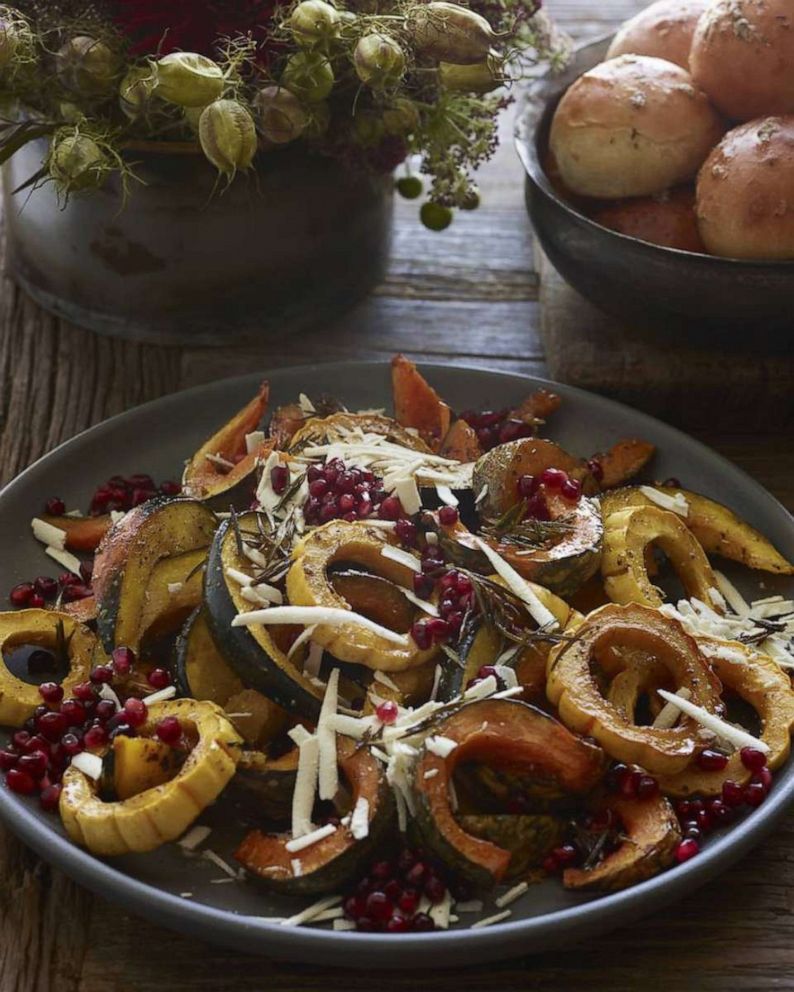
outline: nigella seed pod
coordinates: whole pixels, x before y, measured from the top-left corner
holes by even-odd
[[[319,102],[327,98],[333,87],[335,80],[334,72],[327,58],[318,52],[307,51],[294,53],[288,60],[281,77],[281,83],[300,99],[310,103]]]
[[[370,33],[360,38],[354,51],[354,62],[356,73],[362,82],[374,89],[384,89],[393,87],[399,82],[405,70],[406,62],[405,56],[398,42],[384,33]]]
[[[417,131],[421,122],[419,111],[415,103],[403,96],[395,100],[393,104],[385,109],[382,114],[383,125],[388,134],[399,136],[407,136]]]
[[[206,107],[221,96],[224,86],[224,78],[222,68],[211,59],[197,53],[183,52],[174,52],[156,61],[156,76],[155,93],[159,98],[182,107]]]
[[[268,141],[274,144],[286,144],[298,138],[306,129],[309,118],[300,101],[293,93],[281,86],[270,86],[261,90],[254,99],[254,108],[260,133]]]
[[[6,5],[0,5],[0,72],[13,64],[24,51],[32,52],[32,35],[29,25],[23,16],[13,8]]]
[[[287,21],[288,26],[298,44],[308,48],[334,37],[339,27],[340,18],[337,10],[324,0],[304,0],[295,7]]]
[[[442,0],[432,0],[432,2],[417,6],[409,17],[408,27],[417,50],[424,56],[459,65],[476,64],[486,59],[494,42],[499,40],[486,19],[473,11]]]
[[[61,84],[67,89],[79,95],[90,97],[98,97],[109,95],[115,87],[122,63],[120,57],[104,41],[85,35],[78,35],[67,41],[58,51],[55,58],[56,72]]]
[[[155,71],[152,66],[139,66],[129,70],[120,83],[119,92],[119,104],[125,115],[131,120],[136,120],[144,115],[150,107],[156,84],[156,78]]]
[[[483,95],[495,90],[505,83],[506,79],[492,62],[490,59],[483,62],[461,65],[441,61],[438,68],[439,80],[444,89],[454,92],[465,92]]]
[[[69,193],[101,186],[110,169],[106,156],[96,141],[87,135],[73,131],[56,135],[53,140],[48,161],[49,172],[62,192]]]
[[[250,167],[257,149],[257,140],[256,129],[253,118],[247,109],[235,100],[225,99],[213,102],[204,109],[199,120],[199,140],[203,151],[208,160],[221,172],[231,178],[239,168],[244,170]]]

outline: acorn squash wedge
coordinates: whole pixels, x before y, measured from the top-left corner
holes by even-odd
[[[605,452],[595,454],[590,461],[596,461],[600,466],[601,472],[598,480],[601,490],[612,489],[624,485],[647,465],[654,455],[656,450],[654,445],[646,441],[637,439],[625,439],[618,442]]]
[[[302,646],[289,658],[287,654],[292,643],[304,628],[295,625],[232,627],[232,621],[239,613],[250,611],[253,605],[242,597],[240,584],[228,575],[229,568],[250,572],[251,562],[239,551],[232,519],[221,522],[210,549],[204,583],[204,606],[210,634],[229,667],[246,687],[255,689],[294,715],[316,722],[323,693],[322,687],[303,673],[302,666],[307,650]],[[239,516],[238,523],[241,533],[257,533],[252,513]]]
[[[249,453],[245,437],[260,427],[269,400],[269,385],[265,381],[260,387],[256,396],[203,444],[187,463],[183,474],[182,491],[184,496],[196,499],[213,501],[219,509],[227,509],[230,504],[249,505],[256,487],[256,466],[273,449],[273,442],[265,442]]]
[[[140,621],[139,636],[141,641],[148,638],[154,639],[173,633],[180,628],[192,611],[198,607],[202,601],[203,569],[208,549],[202,547],[182,554],[172,555],[159,561],[153,569],[148,583]]]
[[[487,699],[463,707],[436,727],[434,733],[454,741],[457,745],[443,758],[425,745],[417,762],[413,786],[416,799],[415,823],[424,845],[461,877],[477,888],[488,888],[503,879],[510,867],[512,852],[497,844],[468,833],[457,820],[451,806],[449,789],[456,767],[467,761],[479,761],[485,764],[554,778],[563,790],[584,796],[598,784],[604,772],[604,754],[600,748],[574,735],[555,719],[537,708],[514,700]]]
[[[221,710],[211,702],[186,699],[161,702],[150,706],[147,722],[139,730],[140,736],[151,736],[158,721],[167,716],[175,716],[196,741],[177,773],[169,780],[123,800],[104,803],[97,793],[98,784],[73,765],[65,771],[59,808],[64,827],[72,840],[97,855],[110,856],[133,852],[149,851],[178,838],[206,807],[217,798],[234,774],[241,750],[241,739]]]
[[[707,741],[698,724],[690,718],[683,718],[675,728],[667,729],[639,726],[605,696],[605,682],[624,668],[636,652],[643,652],[666,667],[675,686],[690,689],[692,702],[716,714],[721,710],[720,683],[695,642],[678,622],[644,606],[632,604],[626,606],[610,605],[595,611],[571,630],[573,638],[551,648],[547,673],[547,695],[565,725],[578,733],[593,737],[611,757],[627,763],[640,765],[653,774],[675,774],[686,768]]]
[[[736,561],[750,568],[783,575],[794,575],[794,566],[772,544],[767,538],[725,506],[705,496],[685,489],[661,486],[653,486],[661,493],[671,497],[681,494],[686,500],[689,507],[685,522],[706,553],[716,555]],[[610,514],[633,506],[654,505],[639,488],[616,489],[602,497],[602,511],[605,517]]]
[[[112,525],[112,518],[110,514],[82,517],[72,517],[64,515],[56,516],[44,514],[41,518],[47,523],[63,531],[65,535],[64,540],[66,549],[71,551],[88,552],[95,551]]]
[[[340,520],[334,520],[307,533],[293,549],[292,561],[286,582],[289,603],[294,606],[321,607],[348,610],[351,606],[335,589],[328,576],[337,562],[354,563],[409,589],[414,573],[410,567],[381,554],[391,544],[385,531],[361,522],[351,523]],[[421,666],[438,653],[437,644],[422,650],[409,636],[402,645],[378,633],[354,624],[334,625],[319,623],[311,637],[339,660],[386,672],[401,671]]]
[[[538,867],[550,850],[562,842],[565,831],[565,820],[561,817],[543,813],[533,814],[485,814],[472,813],[457,816],[458,823],[465,832],[477,838],[489,842],[510,853],[510,860],[502,881],[509,881],[525,875],[532,869]]]
[[[794,690],[789,676],[768,656],[761,651],[740,643],[703,637],[698,639],[699,647],[725,687],[752,707],[760,719],[761,728],[759,736],[769,747],[767,758],[768,767],[773,770],[779,768],[789,757],[791,745],[791,733],[794,728]],[[724,782],[729,780],[743,785],[751,778],[751,772],[745,767],[737,750],[729,756],[727,766],[719,771],[707,771],[693,764],[677,775],[659,777],[660,786],[664,792],[674,796],[719,795]]]
[[[209,700],[223,707],[231,696],[243,691],[244,685],[228,664],[216,645],[210,633],[206,612],[202,607],[197,607],[185,622],[175,645],[173,672],[176,685],[181,695],[200,700]]]
[[[95,635],[86,627],[67,614],[45,609],[28,609],[17,611],[0,613],[0,726],[20,727],[43,701],[37,686],[23,681],[8,671],[4,658],[15,649],[24,645],[36,645],[51,651],[62,651],[68,659],[69,672],[61,683],[67,696],[75,685],[86,681],[93,667],[105,660],[101,647]]]
[[[125,800],[146,790],[166,783],[177,773],[183,757],[183,753],[153,738],[118,736],[113,742],[103,759],[103,785],[115,800]]]
[[[108,651],[121,644],[137,650],[145,630],[142,626],[149,588],[158,565],[165,559],[208,548],[217,525],[216,517],[206,505],[197,501],[179,497],[153,499],[132,510],[108,532],[96,554],[93,575],[93,588],[98,606],[97,626],[100,638]]]
[[[633,602],[652,607],[661,606],[664,600],[662,592],[651,582],[646,562],[646,551],[652,546],[658,546],[665,554],[683,584],[687,598],[696,598],[713,606],[710,593],[716,586],[716,579],[704,551],[684,522],[677,514],[654,505],[630,508],[612,513],[605,518],[603,552],[601,560],[601,569],[605,592],[616,603],[624,604]]]
[[[233,779],[229,787],[235,797],[244,803],[247,811],[266,820],[285,824],[289,822],[299,760],[299,748],[293,747],[285,753],[273,758],[262,750],[243,750]]]
[[[396,420],[404,427],[417,430],[434,451],[438,450],[450,427],[451,419],[451,411],[417,369],[416,365],[401,354],[394,357],[391,363],[393,400]]]
[[[430,448],[418,434],[413,433],[393,419],[381,414],[338,412],[325,417],[314,417],[309,420],[293,435],[289,449],[291,453],[296,454],[311,446],[347,441],[351,431],[382,435],[387,441],[423,453],[430,453]]]
[[[292,837],[289,833],[269,834],[255,829],[245,836],[235,853],[236,860],[269,888],[280,892],[297,895],[319,894],[338,891],[362,873],[365,866],[392,835],[394,830],[394,814],[393,795],[381,764],[364,748],[357,748],[351,741],[340,738],[337,748],[340,770],[351,791],[351,808],[355,806],[360,797],[367,799],[369,806],[369,831],[366,837],[356,840],[349,827],[340,825],[333,834],[296,853],[287,850],[286,845]]]
[[[681,839],[680,827],[673,808],[663,796],[657,796],[646,800],[630,800],[619,797],[609,797],[599,804],[598,809],[609,809],[621,822],[625,838],[619,847],[591,868],[568,868],[563,873],[563,885],[568,889],[583,891],[613,891],[629,887],[655,875],[673,863],[675,850]]]

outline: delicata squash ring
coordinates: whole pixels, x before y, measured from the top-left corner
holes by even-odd
[[[752,707],[759,716],[761,723],[760,739],[768,745],[767,764],[772,771],[787,761],[790,751],[791,732],[794,727],[794,693],[789,676],[767,654],[738,642],[703,637],[698,639],[700,648],[724,685]],[[740,784],[746,783],[752,774],[742,763],[740,754],[737,749],[729,758],[726,767],[719,771],[706,771],[694,765],[677,775],[660,778],[660,786],[664,792],[678,796],[721,794],[723,782],[730,780]]]
[[[72,764],[64,775],[59,809],[63,823],[71,839],[96,854],[108,856],[152,850],[167,842],[177,839],[206,807],[214,801],[234,775],[243,742],[221,709],[211,702],[183,699],[156,703],[150,707],[147,723],[141,728],[142,735],[152,734],[156,723],[168,715],[194,727],[198,740],[174,779],[121,801],[104,803],[98,796],[96,783]]]
[[[62,623],[69,663],[69,672],[62,683],[65,695],[69,695],[74,686],[86,680],[92,668],[99,661],[95,656],[101,652],[98,640],[90,630],[68,614],[42,609],[29,609],[20,611],[0,613],[0,726],[20,727],[42,702],[38,686],[24,682],[12,674],[5,665],[4,656],[15,648],[27,644],[35,644],[51,650],[56,644],[58,624]]]
[[[692,702],[716,713],[720,705],[720,683],[700,652],[694,639],[685,632],[679,623],[643,606],[632,604],[625,606],[610,605],[593,612],[573,632],[574,640],[563,642],[550,653],[547,674],[547,695],[568,727],[583,735],[593,737],[614,759],[641,765],[653,774],[675,774],[681,772],[704,744],[698,723],[685,717],[672,730],[637,725],[617,706],[603,696],[597,675],[598,666],[610,675],[624,667],[634,651],[644,652],[669,670],[671,682],[678,688],[685,687],[690,690]]]
[[[653,506],[629,508],[610,514],[605,521],[601,566],[605,590],[610,599],[620,604],[637,603],[654,607],[662,606],[663,597],[650,580],[645,559],[645,551],[652,544],[656,544],[664,551],[684,585],[688,598],[696,598],[713,606],[709,593],[716,585],[716,579],[703,549],[681,519],[675,513]]]
[[[391,545],[383,531],[365,524],[335,520],[310,532],[296,545],[286,583],[289,603],[293,606],[324,607],[350,610],[349,603],[332,587],[327,571],[335,562],[356,563],[406,588],[410,588],[413,572],[409,567],[383,555],[382,550]],[[321,645],[341,661],[362,664],[374,670],[393,672],[418,667],[431,659],[438,651],[437,645],[421,650],[408,635],[404,645],[393,642],[374,632],[354,624],[335,626],[319,623],[311,639]]]

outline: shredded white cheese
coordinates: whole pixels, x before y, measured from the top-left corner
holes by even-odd
[[[478,920],[470,925],[470,929],[478,929],[485,928],[503,921],[510,917],[512,914],[512,910],[506,909],[491,916]]]
[[[354,921],[343,918],[339,918],[333,920],[333,930],[343,932],[352,931],[356,929],[356,925]]]
[[[143,698],[143,701],[148,707],[156,703],[170,699],[176,696],[177,692],[176,686],[170,685]]]
[[[98,755],[85,751],[83,751],[72,758],[71,766],[76,768],[87,776],[95,780],[99,779],[102,773],[103,765],[102,758]]]
[[[208,838],[212,831],[209,827],[202,825],[197,825],[193,827],[179,839],[178,845],[185,850],[190,851],[194,851]]]
[[[675,513],[685,518],[689,516],[689,505],[683,494],[679,493],[673,496],[646,485],[642,485],[638,488],[649,500],[661,508]]]
[[[336,895],[325,897],[298,913],[290,917],[279,920],[280,924],[286,926],[296,926],[313,921],[321,913],[341,903],[343,897]]]
[[[317,784],[319,764],[319,743],[316,736],[309,734],[304,738],[296,741],[299,747],[299,760],[292,800],[292,838],[296,839],[311,833],[314,828],[311,819]],[[295,736],[290,731],[290,736],[295,740]]]
[[[720,718],[688,700],[662,689],[657,689],[658,694],[663,698],[719,737],[739,748],[750,747],[767,753],[770,747],[763,741]]]
[[[232,879],[237,880],[239,877],[237,871],[233,868],[213,850],[209,849],[202,852],[202,857],[210,861],[214,864]]]
[[[334,668],[329,677],[316,729],[319,751],[318,782],[319,796],[321,800],[332,800],[338,791],[339,785],[336,740],[336,733],[332,720],[336,715],[338,707],[339,668]]]
[[[333,824],[329,823],[310,832],[294,838],[286,842],[285,849],[290,853],[296,853],[315,844],[336,832],[337,827]]]
[[[386,673],[376,670],[373,677],[375,681],[377,681],[391,689],[398,692],[400,691],[397,685]]]
[[[390,545],[384,545],[381,551],[381,556],[401,564],[415,572],[421,573],[421,563],[417,557],[410,553],[400,548],[394,547]]]
[[[442,502],[446,505],[453,507],[459,507],[459,501],[452,491],[447,485],[437,484],[435,488],[439,499]]]
[[[475,536],[475,540],[496,571],[507,584],[511,590],[525,605],[530,615],[540,627],[552,630],[558,627],[558,622],[554,615],[545,607],[526,581],[511,567],[509,563],[480,538]]]
[[[483,901],[479,899],[472,899],[470,900],[462,901],[455,904],[455,910],[459,913],[465,914],[472,913],[480,913],[483,909]]]
[[[439,769],[437,768],[426,770],[423,775],[423,779],[427,780],[431,779],[435,777],[439,774]]]
[[[670,729],[674,727],[681,713],[680,709],[674,702],[667,702],[658,714],[652,725],[656,729]],[[676,691],[675,696],[686,699],[691,699],[691,690],[686,687],[682,687]]]
[[[363,627],[391,642],[407,647],[409,643],[408,637],[390,630],[353,611],[339,608],[284,606],[261,610],[257,610],[239,614],[232,620],[232,627],[261,625],[304,624],[322,624],[336,626],[351,624]]]
[[[497,908],[502,909],[516,901],[528,891],[529,887],[529,882],[523,881],[517,884],[501,895],[497,897],[494,901]]]
[[[449,891],[446,890],[442,899],[439,903],[430,906],[427,912],[438,929],[448,929],[450,921],[452,902],[452,897]]]
[[[428,751],[442,759],[447,757],[458,745],[456,741],[442,735],[437,735],[433,736],[429,736],[424,743]]]
[[[167,587],[169,595],[174,595],[179,593],[183,589],[184,583],[180,581],[178,582],[168,583]]]
[[[52,546],[48,546],[44,549],[46,554],[66,569],[76,575],[80,575],[80,561],[76,556],[69,552]]]
[[[730,580],[721,572],[715,570],[714,574],[719,591],[735,613],[741,617],[746,617],[750,615],[751,610],[749,605]]]
[[[297,637],[290,647],[287,653],[287,659],[291,658],[303,644],[310,640],[316,629],[316,624],[306,627]],[[319,667],[318,672],[312,673],[316,675],[319,671]]]
[[[394,486],[393,491],[399,499],[406,513],[410,515],[414,515],[420,511],[422,507],[422,503],[418,488],[414,476],[398,480]]]
[[[257,430],[246,434],[245,438],[246,452],[249,455],[254,454],[257,450],[265,441],[265,435],[263,431]]]
[[[366,797],[360,796],[354,806],[350,822],[350,829],[353,836],[356,840],[360,840],[369,835],[369,802]]]
[[[65,550],[66,531],[39,518],[34,517],[31,522],[33,534],[36,539],[43,544],[57,549],[62,551]]]

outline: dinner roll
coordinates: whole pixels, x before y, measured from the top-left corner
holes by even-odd
[[[611,199],[655,194],[692,179],[725,128],[705,96],[693,86],[688,72],[675,64],[654,57],[626,55],[601,63],[579,78],[566,92],[555,111],[550,134],[550,145],[565,185],[580,195]]]
[[[747,121],[768,115],[794,113],[794,2],[790,0],[714,0],[699,21],[694,35],[690,59],[691,71],[696,84],[704,90],[722,113],[736,121]]]
[[[739,258],[774,259],[794,259],[794,116],[759,119],[745,124],[729,132],[704,163],[697,181],[697,212],[699,229],[707,249],[714,254]]]
[[[696,25],[700,16],[707,7],[709,0],[658,0],[622,24],[614,38],[607,53],[607,60],[623,54],[645,55],[665,59],[685,68],[689,69],[689,54]]]
[[[694,189],[690,187],[681,187],[655,197],[641,197],[613,202],[595,207],[589,212],[592,219],[602,225],[618,232],[650,243],[693,252],[706,252],[699,233],[696,218]]]

